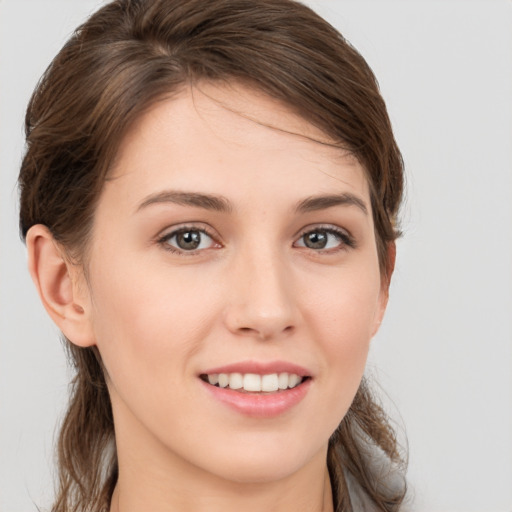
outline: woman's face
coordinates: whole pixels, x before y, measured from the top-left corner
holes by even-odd
[[[348,154],[312,139],[328,140],[322,133],[272,99],[246,88],[205,85],[156,104],[141,118],[125,137],[110,179],[106,183],[96,211],[88,268],[86,291],[94,340],[104,361],[113,405],[120,462],[128,456],[139,464],[154,463],[205,472],[228,480],[262,482],[282,478],[325,458],[328,440],[348,409],[360,383],[370,342],[383,316],[388,291],[381,284],[368,187],[361,165]]]

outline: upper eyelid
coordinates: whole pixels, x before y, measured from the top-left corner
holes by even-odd
[[[179,224],[175,226],[168,227],[160,231],[155,238],[158,239],[168,238],[175,235],[188,230],[191,231],[199,231],[205,234],[218,241],[219,237],[220,238],[216,231],[212,228],[205,224],[200,222],[198,223],[193,222],[187,223]]]
[[[295,236],[296,238],[300,238],[305,234],[312,231],[319,230],[329,231],[334,233],[343,234],[350,238],[353,238],[351,232],[345,228],[331,224],[316,223],[318,224],[313,224],[306,226],[297,232]]]

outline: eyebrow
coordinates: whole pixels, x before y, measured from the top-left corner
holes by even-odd
[[[153,194],[144,199],[137,209],[139,211],[153,204],[172,203],[185,206],[189,206],[226,213],[231,213],[234,209],[232,203],[225,196],[200,193],[179,191],[164,191],[159,193]],[[368,209],[364,201],[354,194],[348,193],[340,193],[342,194],[321,195],[308,197],[298,203],[295,207],[295,213],[304,213],[326,209],[337,206],[355,206],[361,210],[364,214],[368,215]]]
[[[151,205],[163,203],[172,203],[180,205],[196,207],[221,212],[231,212],[233,209],[231,203],[223,196],[191,192],[171,191],[166,191],[148,196],[139,206],[136,211],[138,211]]]
[[[368,213],[368,209],[364,201],[354,194],[348,193],[343,193],[339,194],[312,196],[299,202],[296,208],[296,213],[303,213],[325,209],[337,206],[355,206],[361,210],[366,216]]]

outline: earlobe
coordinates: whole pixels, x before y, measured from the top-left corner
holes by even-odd
[[[52,319],[66,337],[76,345],[84,347],[95,345],[90,316],[90,302],[87,287],[83,281],[82,270],[79,266],[75,266],[67,260],[63,251],[46,226],[39,224],[31,227],[27,234],[26,239],[28,254],[28,265],[30,273],[38,291],[40,298],[46,310]]]

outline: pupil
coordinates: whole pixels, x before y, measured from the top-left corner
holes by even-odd
[[[307,234],[305,237],[305,245],[310,248],[317,249],[321,249],[325,247],[327,243],[327,234],[323,231],[318,231]]]
[[[200,233],[197,231],[186,231],[188,232],[183,232],[177,235],[177,242],[178,246],[182,249],[191,250],[196,249],[200,245],[201,239]]]

